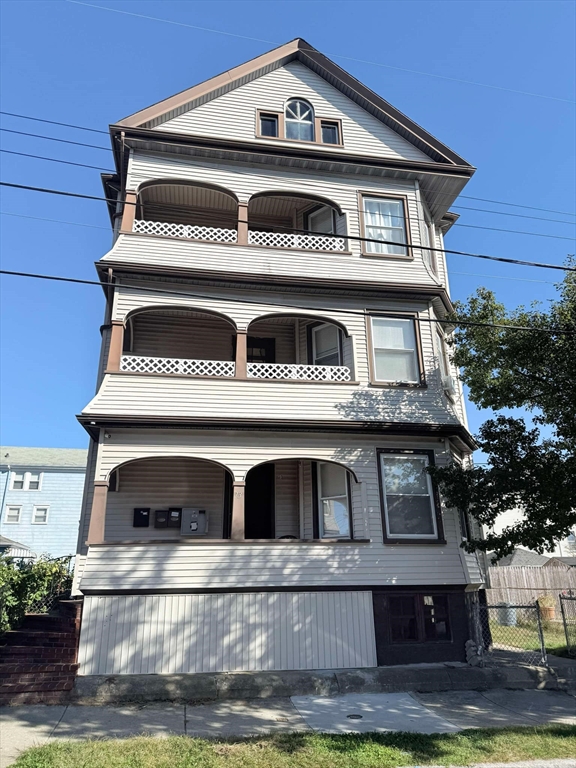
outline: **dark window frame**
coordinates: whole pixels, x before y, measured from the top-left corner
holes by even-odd
[[[400,538],[388,535],[385,500],[385,489],[381,458],[382,454],[389,454],[396,455],[403,454],[407,456],[414,455],[424,455],[428,457],[428,466],[435,466],[435,455],[433,450],[397,448],[380,448],[376,449],[379,487],[383,541],[384,545],[401,546],[431,546],[446,545],[442,515],[440,496],[436,482],[431,478],[432,493],[430,498],[436,523],[436,537],[408,538]]]
[[[333,146],[341,146],[342,144],[340,136],[340,121],[336,120],[325,119],[319,118],[319,135],[321,143],[326,145]],[[324,127],[331,127],[335,129],[336,133],[336,141],[332,142],[324,141]]]
[[[277,113],[269,112],[259,112],[258,119],[259,123],[258,128],[258,134],[263,137],[270,138],[278,138],[279,136],[280,125],[279,116]],[[274,122],[275,126],[275,133],[271,134],[265,133],[263,130],[263,121]]]
[[[435,589],[424,592],[403,592],[393,595],[389,594],[385,596],[386,601],[387,625],[387,634],[390,645],[398,645],[402,646],[411,645],[436,644],[448,644],[453,642],[452,623],[450,603],[450,595]],[[412,599],[415,609],[414,615],[416,620],[416,639],[409,639],[405,640],[393,639],[392,632],[392,617],[390,605],[390,600],[397,598]],[[444,638],[439,638],[431,639],[426,636],[426,619],[424,597],[441,598],[445,601],[445,616],[447,624],[447,636]]]

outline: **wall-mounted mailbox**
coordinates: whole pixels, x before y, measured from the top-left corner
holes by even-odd
[[[168,521],[168,527],[181,529],[181,522],[182,508],[169,508]]]
[[[183,508],[181,518],[181,535],[186,536],[199,536],[206,535],[208,527],[207,511],[194,508]]]
[[[168,520],[169,514],[168,510],[156,510],[155,513],[154,528],[166,528],[168,525]]]
[[[149,527],[150,519],[150,508],[134,508],[133,515],[133,527]]]

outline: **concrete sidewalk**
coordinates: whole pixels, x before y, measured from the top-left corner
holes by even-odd
[[[576,725],[576,698],[560,691],[491,690],[486,692],[466,691],[443,693],[353,694],[329,697],[306,696],[246,701],[231,700],[196,706],[169,703],[125,706],[28,706],[0,708],[0,768],[5,768],[13,763],[21,751],[54,739],[122,738],[144,733],[156,736],[175,734],[206,737],[249,736],[278,732],[317,731],[336,733],[401,730],[429,733],[455,732],[463,728],[542,724],[550,722]],[[556,761],[560,766],[576,765],[575,761]]]

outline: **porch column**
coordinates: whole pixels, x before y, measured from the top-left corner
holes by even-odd
[[[132,232],[133,228],[133,225],[136,213],[136,208],[137,196],[136,192],[127,191],[125,194],[125,200],[123,208],[120,231],[123,233],[128,232]]]
[[[95,481],[88,536],[86,543],[88,545],[103,543],[105,535],[105,524],[108,486],[108,481]]]
[[[237,243],[243,245],[248,245],[248,203],[239,202],[238,205],[238,230]]]
[[[245,482],[233,482],[233,489],[232,519],[231,526],[231,540],[243,540],[245,536]]]
[[[123,346],[124,325],[122,321],[114,320],[111,323],[111,335],[106,370],[109,371],[120,371],[120,362],[122,354]]]
[[[235,372],[235,377],[245,379],[247,378],[247,330],[238,330],[236,336],[236,349]]]

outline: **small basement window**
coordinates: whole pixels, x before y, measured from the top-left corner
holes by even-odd
[[[261,136],[272,137],[278,137],[278,115],[269,113],[260,113],[260,125],[259,127]]]
[[[341,143],[340,136],[339,125],[337,122],[321,120],[321,137],[322,143],[336,145]]]
[[[448,599],[448,595],[426,595],[419,594],[415,595],[388,596],[388,604],[390,635],[391,643],[420,642],[445,642],[451,640]]]

